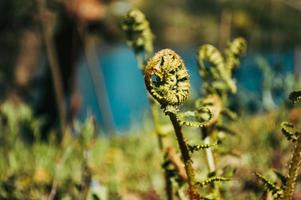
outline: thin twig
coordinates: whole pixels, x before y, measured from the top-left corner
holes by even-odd
[[[47,19],[45,19],[45,13],[47,13],[46,3],[45,0],[36,0],[37,4],[38,12],[41,24],[42,34],[45,43],[48,59],[49,64],[53,80],[55,96],[56,100],[57,108],[59,115],[61,130],[63,132],[65,128],[66,124],[66,108],[64,94],[62,84],[62,79],[60,71],[60,68],[58,60],[56,51],[54,46],[54,42],[52,36],[50,32],[50,28]]]

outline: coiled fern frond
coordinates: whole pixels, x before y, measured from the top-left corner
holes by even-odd
[[[125,17],[124,18],[121,25],[123,31],[125,32],[128,45],[134,50],[135,54],[144,53],[149,57],[152,55],[153,51],[153,44],[154,36],[152,32],[148,21],[144,15],[140,10],[135,9],[130,11],[129,11]]]
[[[228,47],[225,52],[225,59],[218,49],[211,45],[207,44],[200,47],[198,52],[198,56],[199,72],[201,76],[204,81],[205,86],[204,86],[207,93],[215,93],[221,91],[229,91],[235,94],[237,90],[236,85],[232,77],[232,72],[234,68],[239,66],[239,58],[246,50],[246,41],[242,38],[237,38],[230,42]]]
[[[208,126],[213,118],[213,114],[212,113],[208,108],[204,107],[202,107],[195,111],[188,111],[180,113],[177,114],[177,119],[180,125],[188,126],[193,127],[199,127],[199,128],[203,127]],[[205,115],[205,113],[207,117],[204,119],[203,117],[202,119],[198,116],[203,115]]]
[[[187,71],[184,63],[178,54],[173,51],[169,49],[163,49],[154,55],[148,62],[145,69],[145,83],[147,88],[150,93],[161,105],[164,109],[168,106],[178,106],[184,102],[188,98],[190,91],[190,77]]]
[[[211,117],[207,125],[207,126],[211,126],[214,124],[216,124],[220,117],[220,115],[222,111],[222,103],[220,98],[216,95],[209,95],[204,99],[198,99],[195,104],[196,104],[196,107],[198,110],[206,108],[206,109],[210,110],[211,114]],[[206,120],[203,118],[209,117],[205,116],[204,117],[204,112],[199,112],[197,116],[199,120],[199,121]]]
[[[232,42],[229,43],[228,47],[225,51],[226,58],[226,62],[225,64],[226,69],[231,70],[235,69],[235,68],[239,67],[240,61],[239,62],[239,57],[245,53],[247,48],[247,45],[245,39],[238,37],[239,38],[235,38]]]
[[[213,46],[209,44],[208,44],[201,46],[198,52],[198,58],[200,70],[200,73],[201,77],[205,79],[205,80],[211,78],[215,79],[219,79],[220,78],[220,74],[222,74],[224,69],[224,61],[223,57],[218,49],[217,49]],[[208,63],[208,70],[206,65],[206,60]]]
[[[224,59],[220,51],[213,46],[209,44],[207,44],[200,47],[198,53],[198,57],[199,73],[201,77],[204,82],[203,82],[205,90],[209,93],[215,93],[215,90],[218,88],[222,90],[225,89],[225,85],[223,79],[221,75],[225,73],[224,68],[225,70],[224,63]]]
[[[169,49],[163,49],[150,58],[145,68],[144,73],[145,84],[147,89],[154,99],[155,99],[160,103],[162,108],[166,115],[168,115],[173,125],[184,164],[187,176],[188,192],[191,199],[200,199],[200,195],[196,186],[195,174],[192,162],[191,154],[196,148],[200,149],[205,146],[192,147],[193,150],[190,150],[182,131],[182,125],[197,127],[203,127],[208,125],[208,123],[212,118],[212,114],[211,110],[204,106],[199,106],[196,111],[189,111],[181,113],[179,111],[179,106],[188,98],[190,91],[190,77],[183,61],[178,54]],[[204,115],[208,118],[199,118]]]

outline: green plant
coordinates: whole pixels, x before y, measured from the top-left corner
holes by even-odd
[[[238,38],[229,44],[225,52],[225,60],[216,48],[210,45],[204,45],[200,48],[198,58],[200,69],[200,74],[203,79],[204,83],[205,98],[196,102],[196,111],[191,111],[180,113],[178,107],[187,99],[190,90],[189,75],[182,60],[176,53],[171,50],[167,49],[162,50],[150,58],[153,52],[153,36],[148,22],[142,12],[138,10],[131,10],[125,17],[122,24],[122,28],[126,34],[128,45],[133,48],[137,59],[140,66],[145,75],[145,81],[147,89],[154,99],[158,101],[165,114],[169,116],[175,131],[185,167],[187,175],[187,179],[191,198],[196,199],[200,198],[196,185],[202,186],[209,185],[201,183],[210,183],[228,180],[228,178],[220,177],[211,174],[208,179],[200,183],[195,180],[194,170],[192,166],[192,160],[190,154],[197,150],[205,149],[210,173],[215,172],[215,166],[212,152],[210,148],[215,145],[210,144],[212,133],[215,129],[219,129],[228,130],[220,124],[216,125],[221,113],[233,118],[234,114],[225,107],[228,92],[236,93],[236,84],[232,79],[232,71],[239,66],[239,56],[245,52],[246,43],[242,38]],[[201,127],[204,137],[204,144],[193,146],[189,145],[184,138],[182,131],[182,125],[197,127]],[[157,133],[161,151],[165,152],[160,131],[160,127],[158,111],[155,103],[151,97],[149,97],[155,129]],[[165,169],[167,193],[168,199],[172,199],[172,189],[168,172],[167,165],[163,165]],[[204,60],[207,60],[214,65],[208,69]],[[219,198],[218,191],[215,196],[214,197]],[[195,118],[194,121],[189,119]],[[170,163],[167,159],[165,162]],[[146,65],[147,58],[149,60]]]
[[[183,120],[187,115],[194,115],[194,113],[187,113],[179,114],[179,106],[188,98],[190,90],[189,75],[183,62],[179,55],[178,55],[173,51],[169,49],[164,49],[155,54],[148,62],[145,69],[145,83],[149,92],[161,105],[162,110],[168,115],[173,125],[185,167],[187,175],[187,180],[189,187],[189,195],[191,199],[200,199],[200,195],[197,188],[197,183],[195,179],[195,173],[192,164],[191,152],[190,152],[182,131],[182,125],[191,125],[204,126],[207,121],[202,123],[197,122],[191,123],[187,123],[187,121]]]
[[[146,60],[153,55],[153,41],[154,37],[152,32],[148,21],[144,15],[140,10],[134,9],[135,10],[130,10],[125,17],[124,17],[121,25],[122,29],[125,33],[127,41],[128,46],[129,46],[133,49],[135,54],[138,61],[138,63],[142,70],[144,69],[144,65]]]
[[[220,140],[219,137],[220,133],[225,132],[233,133],[227,126],[223,117],[224,116],[232,120],[236,118],[236,114],[229,110],[228,105],[228,99],[229,93],[236,93],[237,87],[235,82],[232,77],[232,74],[235,68],[239,67],[239,57],[246,52],[246,41],[242,38],[237,38],[229,43],[228,47],[225,51],[223,56],[218,49],[211,45],[207,44],[200,47],[198,53],[198,57],[199,73],[203,81],[202,90],[204,97],[197,100],[196,105],[197,108],[206,108],[210,110],[212,114],[212,118],[206,127],[201,127],[201,134],[205,144],[210,144],[214,140]],[[215,179],[210,176],[217,174],[216,163],[212,149],[208,148],[205,152],[209,171],[209,179]],[[219,184],[217,183],[213,185],[213,189],[210,195],[215,199],[222,199],[219,190]],[[215,180],[226,180],[226,178],[217,179]]]
[[[123,19],[121,26],[126,36],[128,46],[132,48],[134,52],[140,68],[143,75],[145,68],[145,64],[148,59],[152,56],[153,52],[153,41],[154,37],[150,27],[149,23],[144,15],[140,10],[134,9],[135,10],[130,10],[127,14]],[[165,149],[169,148],[164,145],[163,137],[165,136],[164,131],[162,131],[158,106],[152,97],[148,95],[148,99],[151,107],[151,113],[153,121],[155,132],[157,136],[160,151],[164,154],[168,151]],[[173,195],[172,184],[170,178],[170,174],[168,168],[164,167],[166,165],[162,165],[164,170],[165,182],[166,194],[168,200],[173,200]]]
[[[291,159],[289,163],[288,174],[285,176],[278,172],[276,172],[277,177],[281,180],[281,186],[278,186],[267,179],[258,173],[255,173],[258,178],[264,183],[266,189],[272,193],[275,199],[288,200],[293,199],[293,195],[295,188],[297,180],[297,176],[298,176],[301,165],[301,135],[299,131],[295,129],[294,124],[287,122],[281,123],[282,131],[283,135],[287,138],[287,140],[294,144],[294,149],[291,155]],[[301,98],[301,91],[294,91],[289,95],[289,99],[294,103],[300,102]]]

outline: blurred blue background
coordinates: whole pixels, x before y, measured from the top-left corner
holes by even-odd
[[[109,104],[113,117],[113,122],[117,129],[121,131],[128,130],[134,122],[141,123],[144,115],[148,108],[148,102],[142,74],[138,67],[132,50],[123,45],[117,45],[106,47],[105,51],[100,49],[98,53],[99,64],[98,69],[103,76],[107,93],[103,95],[107,96]],[[293,73],[294,59],[293,51],[285,51],[283,52],[251,52],[245,55],[241,60],[241,67],[235,72],[235,77],[238,83],[239,89],[238,95],[247,95],[251,98],[252,95],[257,98],[252,100],[259,102],[262,94],[262,74],[256,61],[259,56],[263,57],[275,71],[279,71],[281,78],[285,78],[285,74]],[[79,115],[82,120],[86,119],[87,115],[95,115],[98,122],[103,123],[102,112],[98,105],[97,100],[86,62],[82,61],[79,68],[77,82],[83,99],[83,103]],[[192,97],[200,93],[201,81],[198,74],[198,70],[196,60],[196,55],[197,47],[183,49],[175,49],[182,57],[189,71],[191,77],[192,91]],[[257,104],[251,100],[249,103]],[[277,66],[282,69],[276,69]],[[279,101],[285,101],[283,99]]]

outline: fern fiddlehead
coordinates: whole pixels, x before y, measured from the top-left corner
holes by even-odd
[[[153,52],[153,43],[154,37],[152,32],[148,21],[144,15],[140,10],[135,9],[130,11],[129,11],[123,20],[121,26],[126,35],[128,46],[130,46],[134,51],[137,56],[140,66],[143,70],[144,64],[144,60],[147,59],[152,56]]]
[[[163,49],[157,53],[149,60],[145,69],[145,80],[146,86],[151,95],[160,103],[163,108],[165,108],[168,106],[178,106],[186,100],[189,95],[190,90],[189,75],[181,58],[173,51],[169,49]]]
[[[219,93],[222,91],[229,91],[235,94],[237,90],[236,85],[232,77],[232,70],[239,66],[239,57],[246,52],[246,41],[242,38],[237,38],[230,42],[225,52],[225,59],[218,49],[211,45],[207,44],[200,47],[198,52],[198,56],[199,72],[202,78],[206,82],[204,87],[207,93]]]
[[[188,146],[185,140],[182,132],[182,128],[180,124],[177,116],[178,110],[179,105],[183,103],[188,97],[190,90],[189,75],[183,62],[179,55],[178,55],[173,51],[169,49],[163,49],[154,55],[148,62],[145,69],[145,83],[148,90],[151,95],[160,103],[162,108],[169,117],[173,125],[174,129],[185,167],[189,189],[189,193],[190,199],[197,200],[201,198],[196,186],[195,173],[192,165],[192,161]]]
[[[154,37],[152,32],[148,21],[144,15],[140,10],[134,9],[136,10],[130,10],[124,18],[122,22],[121,27],[125,33],[127,41],[128,46],[132,48],[136,56],[137,62],[143,74],[144,72],[145,64],[149,57],[151,57],[153,53],[153,43]],[[161,128],[160,129],[159,109],[156,103],[152,97],[148,96],[149,103],[150,103],[152,119],[153,119],[154,128],[158,141],[160,151],[164,154],[166,154],[167,149],[164,144],[163,135]],[[165,181],[165,186],[167,198],[169,200],[173,200],[173,191],[172,184],[170,178],[170,174],[168,169],[162,165],[163,166]]]
[[[219,50],[217,49],[213,46],[209,44],[205,44],[207,45],[202,45],[199,49],[198,53],[198,57],[199,73],[201,77],[204,82],[204,86],[203,86],[207,94],[208,93],[215,93],[219,89],[223,89],[225,86],[222,79],[221,75],[225,73],[224,64],[224,59]]]
[[[230,42],[223,55],[216,47],[209,44],[202,45],[199,49],[197,54],[199,70],[199,73],[203,81],[204,98],[197,101],[197,106],[201,106],[209,109],[213,115],[207,126],[201,128],[202,137],[206,145],[210,144],[214,133],[218,132],[221,125],[221,116],[226,115],[231,118],[234,117],[233,113],[228,110],[226,106],[227,104],[227,97],[228,93],[236,93],[237,87],[235,82],[232,77],[233,70],[239,66],[239,58],[246,50],[246,43],[244,39],[240,38],[237,38]],[[212,149],[206,149],[206,158],[209,171],[214,174],[216,170],[214,157]],[[220,199],[219,185],[214,183],[213,182],[212,193],[215,199]]]
[[[226,56],[225,68],[232,71],[234,69],[238,67],[239,67],[240,63],[239,59],[241,55],[243,55],[246,51],[247,45],[245,39],[238,37],[239,38],[235,38],[232,42],[229,43],[228,47],[225,52]]]

